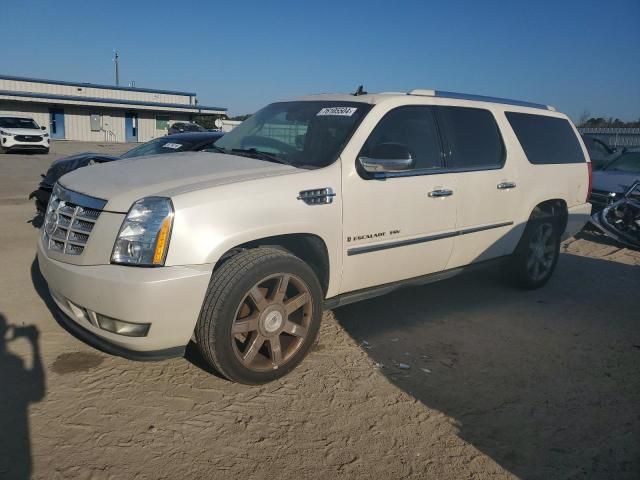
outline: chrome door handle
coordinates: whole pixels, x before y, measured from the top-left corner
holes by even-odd
[[[497,185],[497,188],[502,190],[516,188],[516,183],[514,182],[502,182]]]
[[[436,189],[428,193],[428,196],[432,198],[443,197],[447,197],[453,195],[453,191],[449,189]]]

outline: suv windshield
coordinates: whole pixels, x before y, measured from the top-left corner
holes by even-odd
[[[170,138],[164,137],[152,140],[142,145],[136,147],[122,155],[120,158],[132,158],[142,156],[177,152],[190,150],[194,142],[186,142],[182,140],[173,140]]]
[[[245,154],[265,159],[271,157],[276,161],[298,167],[317,168],[326,166],[334,162],[349,139],[366,114],[371,108],[370,104],[355,102],[323,101],[295,101],[270,104],[259,111],[216,142],[215,146],[229,153]]]
[[[625,172],[636,173],[640,173],[640,152],[626,152],[611,162],[602,169],[606,171]]]
[[[28,118],[10,117],[0,117],[0,127],[9,128],[39,129],[39,127],[33,120]]]

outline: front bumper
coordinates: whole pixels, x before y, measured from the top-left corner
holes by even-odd
[[[83,341],[105,352],[137,360],[165,358],[181,355],[192,336],[211,275],[212,265],[206,265],[148,268],[106,265],[77,266],[48,258],[41,239],[38,243],[38,262],[52,297],[59,310],[56,315],[60,323]],[[132,323],[147,323],[151,325],[146,337],[129,337],[102,330],[97,323],[95,314],[102,315]]]
[[[30,141],[21,141],[17,140],[15,136],[6,136],[2,135],[4,136],[0,136],[0,146],[8,151],[13,150],[37,150],[42,151],[50,149],[50,141],[49,137],[44,138],[40,141],[36,142]]]
[[[573,236],[579,232],[590,219],[592,209],[592,205],[589,203],[585,203],[568,208],[568,212],[567,225],[564,233],[562,237],[562,241]]]

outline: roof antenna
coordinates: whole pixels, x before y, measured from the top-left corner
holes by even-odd
[[[363,85],[359,85],[355,93],[352,95],[357,96],[368,94],[367,93],[363,88]]]

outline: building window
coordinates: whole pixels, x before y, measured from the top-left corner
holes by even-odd
[[[168,129],[168,125],[170,118],[168,115],[158,115],[154,118],[156,118],[156,130],[162,130],[167,131]]]

